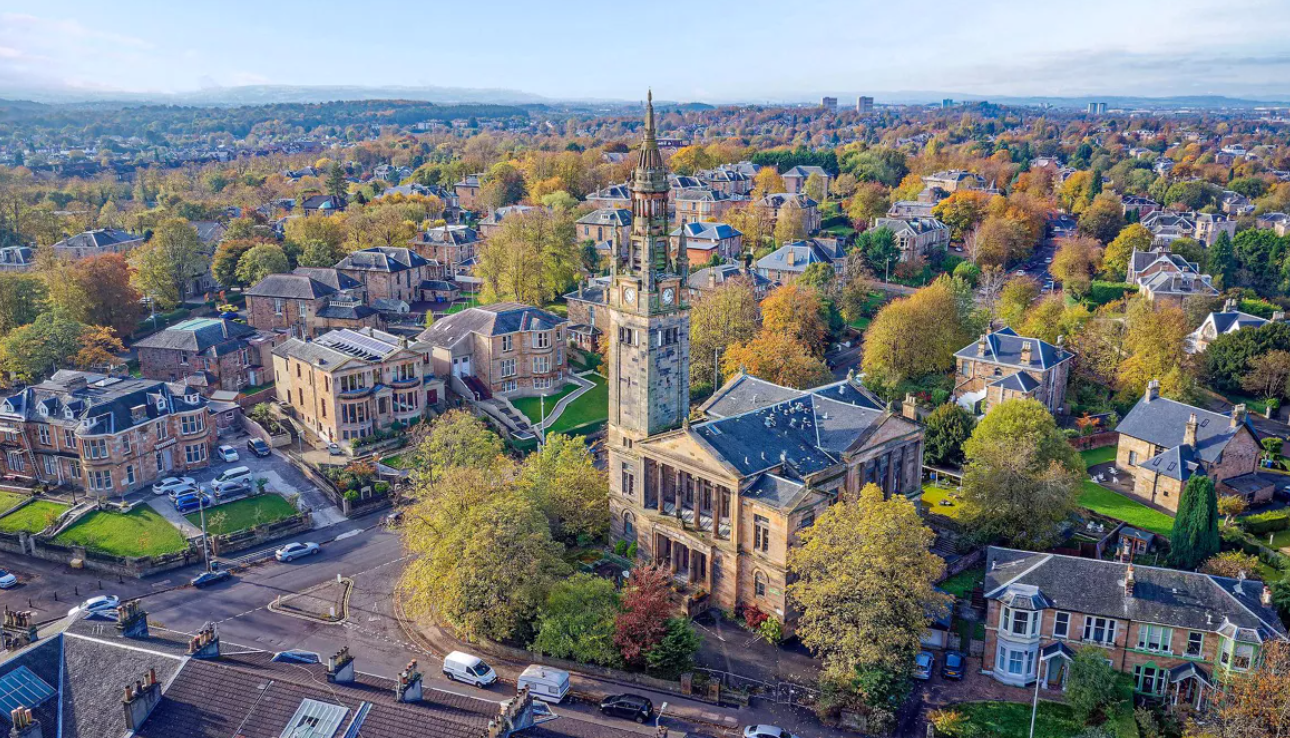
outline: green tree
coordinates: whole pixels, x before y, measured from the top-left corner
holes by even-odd
[[[895,241],[893,232],[888,228],[880,228],[863,232],[856,237],[856,243],[854,249],[861,253],[870,270],[876,275],[881,275],[885,278],[889,274],[891,266],[899,262],[900,253]]]
[[[949,369],[953,364],[953,354],[971,340],[975,327],[972,312],[971,288],[965,284],[943,275],[930,285],[905,298],[894,300],[880,310],[865,335],[863,367],[876,381],[893,386],[902,381]]]
[[[963,460],[963,445],[971,435],[976,424],[973,415],[951,401],[938,407],[929,414],[925,421],[924,455],[926,464],[958,466]]]
[[[801,612],[796,635],[823,660],[823,680],[849,693],[857,692],[857,673],[874,670],[903,677],[909,674],[930,619],[946,611],[950,599],[933,587],[945,563],[929,550],[935,535],[923,522],[912,502],[898,495],[886,500],[879,486],[868,483],[854,500],[844,497],[824,510],[813,525],[799,532],[800,545],[789,551],[789,570],[795,579],[787,586],[791,600]]]
[[[808,177],[803,186],[803,190],[807,196],[819,203],[823,203],[827,197],[827,187],[825,178],[818,173],[812,173]]]
[[[21,382],[33,382],[43,379],[60,366],[64,365],[82,348],[82,337],[87,327],[57,311],[43,313],[30,323],[12,330],[0,340],[0,369]]]
[[[1114,713],[1122,699],[1115,671],[1107,661],[1105,650],[1095,646],[1084,646],[1077,651],[1070,664],[1065,689],[1065,699],[1074,711],[1078,719],[1085,724],[1101,723]]]
[[[328,194],[334,196],[342,196],[346,194],[348,190],[348,185],[346,181],[345,173],[340,164],[333,162],[328,172],[326,186]]]
[[[753,340],[759,329],[760,311],[751,282],[746,278],[741,277],[723,283],[714,290],[708,290],[692,304],[690,315],[690,344],[691,348],[690,379],[692,389],[706,385],[714,389],[724,382],[725,377],[719,373],[717,362],[721,353],[734,344]]]
[[[983,538],[1002,540],[1012,545],[1042,548],[1056,539],[1060,525],[1073,511],[1085,468],[1083,460],[1070,445],[1045,406],[1035,399],[1007,400],[994,407],[977,426],[963,448],[967,463],[963,480],[963,518],[965,523]]]
[[[1078,229],[1081,234],[1096,239],[1104,244],[1112,242],[1118,235],[1125,225],[1121,202],[1117,196],[1106,194],[1096,196],[1078,218]]]
[[[694,657],[701,645],[701,638],[687,618],[671,618],[666,623],[664,637],[645,653],[645,660],[650,672],[659,677],[670,679],[678,678],[682,673],[692,670],[694,665]]]
[[[248,239],[233,239],[223,241],[216,249],[212,257],[211,272],[216,282],[223,287],[229,288],[250,286],[242,282],[237,276],[237,266],[242,256],[248,251],[263,242]]]
[[[430,430],[416,449],[413,476],[414,481],[419,484],[431,482],[438,479],[449,469],[455,467],[490,468],[496,465],[503,452],[503,440],[482,420],[466,410],[449,410],[432,422]]]
[[[1273,350],[1290,351],[1290,323],[1276,322],[1221,335],[1209,344],[1202,356],[1204,363],[1204,374],[1211,385],[1221,392],[1233,392],[1241,389],[1242,381],[1248,370],[1250,361],[1256,357]]]
[[[1233,243],[1230,236],[1224,230],[1206,250],[1205,270],[1213,277],[1216,287],[1222,289],[1231,285],[1237,268]]]
[[[608,481],[605,473],[594,466],[593,458],[583,437],[551,434],[545,440],[540,450],[526,457],[519,478],[519,487],[547,517],[554,537],[574,540],[581,535],[600,539],[608,532]]]
[[[32,323],[45,310],[47,290],[45,283],[39,278],[29,275],[9,273],[0,273],[0,335],[6,334],[18,327]]]
[[[134,250],[129,260],[135,270],[134,282],[139,291],[156,301],[162,308],[173,308],[187,299],[190,283],[208,269],[207,259],[195,228],[183,219],[169,219],[161,223],[148,242]]]
[[[550,212],[541,209],[512,215],[503,220],[500,232],[491,237],[480,247],[476,273],[483,281],[483,302],[512,300],[537,305],[545,305],[572,285],[581,268],[581,258],[575,239],[574,223],[567,211]]]
[[[290,271],[290,262],[283,248],[275,244],[269,243],[262,243],[253,247],[244,253],[238,261],[237,270],[237,277],[242,284],[253,285],[272,274]]]
[[[1149,251],[1155,236],[1142,225],[1134,223],[1127,226],[1108,244],[1103,255],[1102,274],[1108,279],[1119,282],[1124,281],[1131,256],[1134,250],[1141,251]]]
[[[340,247],[334,246],[323,240],[314,239],[304,242],[300,254],[297,260],[297,265],[305,267],[320,267],[327,268],[335,265],[345,257],[344,251]]]
[[[587,573],[579,572],[566,580],[556,583],[548,594],[537,622],[537,634],[531,646],[533,650],[549,656],[608,666],[621,664],[621,656],[614,644],[615,622],[618,611],[618,594],[612,581]]]
[[[1219,551],[1220,545],[1218,502],[1215,486],[1211,478],[1197,473],[1189,479],[1182,493],[1170,538],[1170,559],[1174,566],[1186,569],[1194,569]]]

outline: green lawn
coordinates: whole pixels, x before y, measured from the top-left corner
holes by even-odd
[[[470,307],[477,307],[479,304],[477,298],[473,297],[468,297],[452,304],[444,313],[445,315],[449,315],[457,313]]]
[[[1266,416],[1267,410],[1267,404],[1266,400],[1256,398],[1246,395],[1234,393],[1229,393],[1223,396],[1232,404],[1244,404],[1249,412]]]
[[[410,469],[413,465],[413,452],[409,451],[403,453],[392,455],[381,459],[381,463],[387,466],[397,469]]]
[[[927,484],[923,486],[922,502],[928,512],[956,519],[963,509],[960,502],[949,497],[950,493],[957,490]],[[943,500],[950,504],[941,504]]]
[[[1083,458],[1087,466],[1092,466],[1096,464],[1106,463],[1114,461],[1116,457],[1117,449],[1115,445],[1100,448],[1087,450],[1080,452],[1081,457]]]
[[[11,533],[23,532],[36,533],[44,529],[68,508],[64,505],[44,500],[37,500],[10,515],[0,518],[0,531]]]
[[[608,419],[608,393],[607,380],[599,375],[589,375],[584,377],[594,382],[595,386],[570,403],[559,417],[546,429],[547,433],[566,434],[577,428],[581,432],[587,432],[592,424],[600,424]]]
[[[270,493],[217,506],[206,511],[206,520],[207,530],[210,535],[219,535],[244,530],[257,525],[275,522],[296,514],[297,510],[285,499],[279,495]],[[191,513],[185,517],[194,525],[200,527],[201,523],[200,513]]]
[[[960,599],[965,599],[970,596],[973,589],[984,580],[985,570],[983,566],[971,568],[945,580],[938,585],[941,589]]]
[[[1028,703],[1000,702],[972,702],[955,705],[950,708],[962,713],[974,730],[969,734],[996,738],[1028,738],[1032,706]],[[1075,717],[1070,707],[1064,704],[1040,700],[1034,735],[1038,738],[1069,738],[1081,732],[1083,725]]]
[[[28,496],[8,492],[0,491],[0,513],[6,511],[25,499]]]
[[[176,528],[148,505],[140,505],[126,514],[101,511],[92,512],[64,531],[55,538],[55,542],[64,545],[83,545],[87,548],[118,556],[154,556],[183,550],[186,544],[183,537]]]
[[[571,382],[555,394],[548,396],[544,399],[537,397],[522,397],[511,399],[512,404],[535,425],[543,419],[542,409],[545,404],[546,416],[550,414],[560,400],[577,389],[581,385]]]
[[[1171,532],[1173,525],[1173,518],[1116,492],[1084,479],[1078,501],[1079,505],[1094,512],[1125,522],[1131,526],[1166,536]]]

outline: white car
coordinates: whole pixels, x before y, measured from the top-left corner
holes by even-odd
[[[172,489],[183,487],[196,487],[196,481],[191,477],[184,476],[182,477],[167,477],[160,480],[151,487],[155,495],[161,495],[170,493]]]
[[[230,463],[239,461],[240,458],[237,450],[230,445],[222,445],[217,448],[217,455],[222,461]]]
[[[318,544],[313,542],[295,542],[282,547],[275,551],[275,558],[281,562],[288,562],[301,557],[313,555],[320,553],[320,548]]]
[[[118,597],[114,595],[100,595],[87,600],[80,605],[72,608],[68,611],[68,616],[74,616],[81,612],[98,613],[104,613],[109,612],[115,609],[120,605],[120,601]]]
[[[776,726],[770,725],[750,725],[745,728],[744,733],[745,738],[798,738],[786,730]]]
[[[18,580],[15,575],[5,570],[0,569],[0,589],[10,589],[18,584]]]

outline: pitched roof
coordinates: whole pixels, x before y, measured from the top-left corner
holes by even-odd
[[[797,165],[782,174],[782,178],[806,178],[813,174],[818,174],[827,178],[828,174],[822,167],[807,165]]]
[[[625,226],[630,226],[632,222],[632,210],[623,208],[601,208],[591,212],[576,221],[578,224],[620,227]]]
[[[1120,434],[1146,441],[1166,449],[1171,449],[1183,443],[1188,420],[1193,413],[1198,419],[1196,450],[1204,463],[1214,463],[1220,458],[1226,446],[1241,428],[1248,424],[1248,419],[1234,427],[1229,416],[1213,412],[1162,397],[1157,397],[1149,400],[1144,397],[1138,401],[1116,428]]]
[[[1006,327],[987,335],[958,351],[955,356],[962,359],[1018,368],[1046,370],[1072,358],[1074,354],[1062,347],[1054,345],[1040,339],[1019,336],[1010,328]],[[1029,347],[1031,357],[1029,362],[1023,363],[1021,357],[1023,348]],[[981,351],[983,342],[985,351]]]
[[[1126,619],[1194,630],[1216,632],[1228,624],[1250,638],[1262,640],[1285,637],[1286,632],[1274,610],[1260,603],[1261,583],[1164,568],[1134,565],[1134,595],[1126,595],[1127,563],[989,547],[987,557],[987,569],[984,587],[987,599],[1000,600],[1018,585],[1034,587],[1051,608],[1120,619]]]
[[[690,222],[672,231],[669,235],[679,237],[684,229],[687,240],[722,240],[742,236],[742,233],[729,224],[712,222]]]
[[[351,277],[342,274],[333,268],[317,268],[299,267],[288,273],[271,274],[246,291],[248,296],[290,299],[315,299],[333,294],[339,291],[358,288],[362,285]]]
[[[387,272],[401,272],[427,265],[428,261],[417,253],[407,248],[382,246],[370,248],[350,253],[334,267],[339,270]]]
[[[255,333],[254,329],[244,324],[218,318],[197,318],[184,321],[152,335],[133,344],[137,348],[180,350],[199,353],[211,348],[231,344],[237,347],[245,344],[244,338]]]
[[[1039,387],[1040,383],[1029,374],[1024,372],[1017,372],[1001,378],[990,383],[990,386],[997,386],[1007,390],[1024,393],[1028,393]]]
[[[53,249],[106,249],[113,246],[143,241],[143,236],[135,235],[119,229],[108,228],[86,231],[69,237],[53,245]]]
[[[803,272],[810,264],[819,263],[832,263],[834,257],[813,240],[811,241],[802,241],[785,244],[775,251],[763,257],[756,262],[756,269],[796,272]]]
[[[1138,280],[1141,287],[1146,290],[1158,294],[1187,295],[1199,294],[1208,295],[1216,295],[1220,292],[1212,285],[1209,275],[1201,275],[1197,276],[1189,272],[1185,273],[1179,273],[1162,271]]]
[[[736,264],[724,264],[712,267],[706,267],[690,273],[687,282],[688,288],[700,290],[712,288],[724,284],[729,280],[742,278],[749,280],[754,289],[764,288],[772,285],[773,281],[754,270],[746,269]]]
[[[818,203],[803,193],[772,193],[766,195],[758,201],[758,204],[765,207],[771,207],[777,209],[786,206],[793,206],[802,208],[817,207]]]
[[[194,389],[150,379],[112,377],[90,372],[59,370],[50,378],[39,384],[22,389],[4,399],[0,406],[0,414],[59,425],[81,426],[83,435],[113,434],[176,412],[187,412],[208,408],[208,401]]]
[[[330,331],[311,341],[303,341],[293,337],[273,348],[273,355],[294,358],[318,367],[333,368],[354,359],[368,363],[380,363],[405,347],[403,338],[371,328],[351,329],[346,328]]]
[[[476,230],[463,225],[446,225],[426,230],[418,235],[417,241],[422,243],[435,244],[451,244],[462,245],[480,241],[480,236]]]
[[[550,330],[568,322],[567,319],[536,307],[514,302],[505,302],[479,307],[470,308],[438,320],[418,336],[418,341],[427,342],[435,346],[452,346],[469,334],[473,333],[485,336],[495,336],[524,331],[539,331]]]
[[[304,199],[300,206],[305,210],[343,211],[347,206],[347,201],[345,197],[336,195],[314,195]]]

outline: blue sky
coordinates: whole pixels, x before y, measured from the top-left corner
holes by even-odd
[[[651,84],[660,99],[726,101],[809,99],[822,93],[843,95],[921,90],[989,95],[1186,94],[1290,96],[1290,0],[924,0],[916,4],[883,0],[655,0],[627,3],[565,0],[555,3],[485,0],[415,2],[292,0],[165,2],[66,0],[55,2],[0,1],[0,90],[71,88],[178,93],[207,87],[265,84],[427,85],[520,90],[556,98],[638,99]]]

